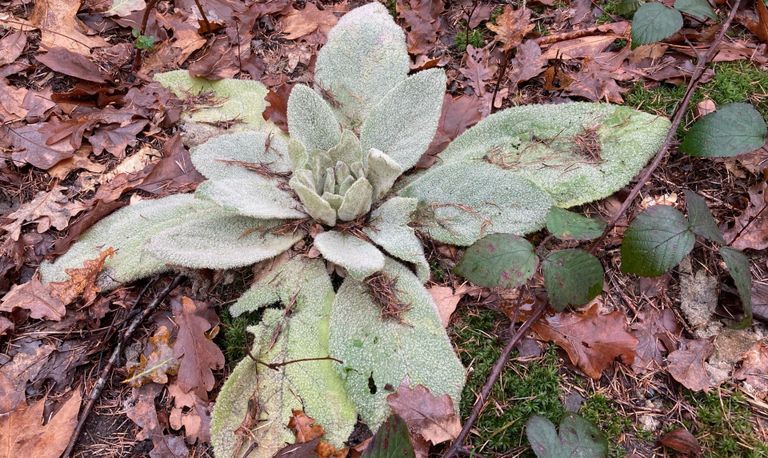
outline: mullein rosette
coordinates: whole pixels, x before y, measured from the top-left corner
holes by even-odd
[[[385,387],[424,384],[434,395],[449,395],[458,407],[465,374],[440,321],[435,304],[424,287],[430,271],[421,241],[414,229],[439,242],[466,247],[489,233],[525,234],[541,229],[552,206],[568,207],[608,196],[631,180],[661,144],[669,125],[666,119],[612,105],[581,103],[513,108],[493,114],[450,144],[432,169],[403,177],[427,149],[438,126],[446,82],[442,69],[426,70],[410,75],[404,34],[380,3],[372,3],[353,10],[341,18],[318,55],[314,87],[294,86],[288,102],[288,136],[261,127],[214,137],[192,150],[193,165],[207,178],[192,195],[178,195],[135,203],[100,221],[55,262],[40,266],[45,282],[67,280],[66,269],[78,267],[108,246],[116,249],[98,280],[104,289],[178,267],[220,269],[242,267],[274,258],[309,237],[322,259],[296,254],[261,277],[230,309],[234,316],[262,309],[262,319],[248,329],[255,336],[251,354],[265,364],[304,360],[274,369],[246,357],[237,365],[217,396],[212,423],[212,440],[217,457],[271,456],[296,438],[287,426],[293,410],[302,410],[324,428],[326,441],[342,447],[360,418],[374,433],[390,414]],[[345,280],[335,289],[323,259],[344,270]],[[382,304],[381,288],[392,304]]]

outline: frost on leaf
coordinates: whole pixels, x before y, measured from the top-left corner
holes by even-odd
[[[193,220],[189,220],[180,225],[168,228],[153,236],[147,249],[151,254],[169,264],[195,268],[225,269],[249,265],[278,255],[285,251],[305,235],[302,231],[283,233],[279,226],[284,223],[279,220],[260,220],[239,215],[218,208],[214,208]]]
[[[327,42],[318,54],[315,75],[317,85],[339,112],[342,123],[345,127],[359,127],[372,109],[392,88],[405,79],[409,71],[410,60],[406,49],[404,32],[394,21],[385,7],[379,3],[374,2],[352,10],[341,18],[336,26],[329,32]]]
[[[345,386],[363,421],[374,431],[391,415],[387,401],[387,384],[395,387],[406,381],[412,385],[424,385],[436,396],[447,394],[452,398],[454,406],[458,406],[465,376],[464,369],[455,354],[441,323],[436,306],[419,279],[406,268],[392,259],[387,259],[383,273],[396,280],[394,287],[398,299],[410,307],[396,319],[382,319],[381,306],[375,302],[367,284],[347,278],[339,290],[334,303],[330,325],[331,334],[330,341],[331,354],[345,363],[336,367],[343,378]]]
[[[276,298],[285,309],[268,308],[259,324],[249,328],[255,339],[251,354],[262,362],[279,366],[270,368],[247,357],[240,362],[220,392],[214,409],[212,425],[212,443],[217,457],[242,457],[254,440],[258,445],[248,457],[270,457],[287,443],[293,443],[295,438],[288,426],[293,410],[302,410],[325,430],[325,439],[335,446],[341,446],[348,438],[356,421],[355,410],[345,392],[341,379],[334,368],[338,363],[326,357],[337,357],[329,351],[329,321],[334,294],[331,282],[321,261],[295,258],[261,280],[232,307],[233,313],[259,308]]]
[[[187,101],[188,108],[182,113],[182,119],[185,123],[186,143],[197,145],[221,133],[223,127],[227,127],[230,131],[245,130],[279,131],[278,127],[264,121],[262,114],[268,104],[264,99],[268,89],[261,83],[257,81],[230,79],[211,81],[191,76],[187,70],[177,70],[154,75],[155,80],[172,91],[177,97]]]
[[[41,278],[44,283],[65,281],[69,279],[67,269],[82,268],[85,262],[98,257],[105,248],[112,247],[116,252],[104,262],[104,268],[97,281],[102,290],[168,270],[166,262],[155,257],[144,249],[147,241],[164,229],[176,227],[189,220],[193,220],[218,209],[215,205],[196,199],[190,195],[175,195],[160,199],[142,201],[124,208],[97,223],[89,230],[64,254],[51,263],[43,262],[40,267]]]
[[[416,219],[417,225],[432,238],[445,243],[467,246],[488,234],[497,233],[525,234],[539,229],[543,226],[552,203],[551,198],[543,191],[524,178],[484,162],[455,162],[431,170],[399,192],[401,196],[418,198],[425,206]]]
[[[515,107],[493,114],[459,137],[439,157],[445,163],[468,161],[489,163],[500,170],[526,178],[551,195],[556,206],[566,208],[606,197],[625,186],[641,170],[662,144],[670,124],[667,119],[616,105],[589,103],[570,103],[555,105],[535,105]]]

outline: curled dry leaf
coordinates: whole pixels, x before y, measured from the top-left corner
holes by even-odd
[[[623,363],[630,364],[634,361],[638,340],[626,330],[626,319],[624,314],[618,311],[603,315],[598,315],[598,305],[594,304],[588,309],[582,312],[562,312],[547,316],[544,320],[539,320],[532,328],[539,338],[546,341],[552,341],[565,350],[572,363],[593,379],[599,379],[602,373],[616,358],[620,358]]]
[[[6,217],[10,222],[0,227],[7,232],[12,240],[18,240],[21,234],[21,228],[26,223],[36,223],[37,233],[44,233],[52,227],[61,230],[66,228],[71,218],[86,208],[83,203],[76,201],[70,202],[63,192],[67,188],[57,185],[47,192],[41,191],[33,200],[22,205],[15,211]]]
[[[63,47],[54,47],[44,54],[40,54],[35,57],[42,64],[54,71],[83,80],[98,83],[103,83],[107,81],[107,76],[96,63],[84,55]]]
[[[669,364],[667,369],[672,377],[686,387],[694,391],[708,391],[713,385],[711,378],[705,366],[705,362],[714,351],[714,346],[711,341],[705,339],[695,340],[690,340],[684,339],[681,343],[681,348],[672,352],[668,356],[668,360]]]
[[[67,305],[82,295],[84,302],[89,303],[93,301],[101,290],[96,282],[99,275],[104,268],[104,264],[108,258],[114,255],[115,250],[110,247],[100,252],[97,258],[85,261],[82,268],[66,269],[66,272],[70,277],[67,281],[50,283],[51,293]]]
[[[122,382],[134,387],[139,387],[149,382],[164,384],[168,383],[168,375],[174,375],[178,368],[178,361],[174,356],[170,343],[171,334],[168,328],[164,326],[160,326],[153,336],[149,337],[147,347],[143,353],[139,355],[138,362],[126,366],[128,377]]]
[[[5,457],[17,457],[26,456],[38,458],[58,458],[66,449],[77,422],[77,418],[82,398],[79,387],[75,387],[73,394],[46,423],[44,413],[46,398],[41,399],[30,405],[23,403],[8,415],[0,417],[0,447]]]
[[[449,395],[435,396],[424,385],[417,385],[411,389],[408,382],[403,382],[398,388],[396,392],[387,396],[387,402],[394,413],[403,419],[412,433],[433,444],[437,444],[456,438],[461,430],[461,424],[452,400]]]
[[[53,295],[45,285],[44,286],[36,275],[28,282],[21,285],[14,285],[11,289],[0,301],[0,311],[11,312],[17,308],[29,310],[31,319],[44,319],[56,321],[60,321],[64,316],[66,312],[65,305],[57,296]]]
[[[689,431],[683,428],[678,428],[665,434],[659,441],[664,446],[682,454],[698,456],[702,453],[702,449],[697,440]]]

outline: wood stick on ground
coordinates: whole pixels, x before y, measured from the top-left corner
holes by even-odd
[[[77,424],[66,449],[62,456],[66,458],[70,457],[85,423],[96,401],[99,397],[108,379],[112,369],[116,363],[125,345],[142,322],[156,310],[165,299],[185,278],[181,275],[177,275],[169,285],[164,288],[146,308],[131,321],[120,337],[107,363],[102,370],[96,383],[93,387],[88,397],[86,406],[81,413]]]
[[[461,431],[448,450],[443,456],[443,458],[452,458],[456,456],[461,452],[462,445],[480,414],[490,394],[491,390],[501,374],[514,347],[521,338],[525,336],[530,327],[540,318],[548,307],[548,303],[544,301],[539,301],[532,313],[509,340],[493,367],[492,370],[475,402],[471,414],[465,422]]]
[[[729,15],[704,56],[700,58],[688,84],[683,98],[676,108],[672,118],[672,123],[664,142],[651,163],[645,170],[622,204],[620,208],[608,223],[602,235],[593,242],[589,249],[590,253],[594,254],[599,245],[615,226],[618,221],[627,211],[650,178],[665,157],[676,136],[677,131],[684,117],[693,94],[708,65],[717,54],[719,45],[734,19],[742,0],[736,0]]]

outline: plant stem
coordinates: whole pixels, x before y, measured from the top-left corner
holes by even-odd
[[[589,248],[589,252],[594,254],[598,246],[616,225],[619,220],[627,211],[644,186],[661,163],[674,140],[678,129],[684,117],[693,94],[707,66],[717,53],[719,45],[733,20],[738,10],[741,0],[736,0],[728,17],[704,56],[700,59],[692,75],[683,98],[677,106],[673,115],[671,125],[664,142],[651,163],[645,170],[622,204],[619,210],[610,220],[601,236],[596,239]]]
[[[146,5],[142,19],[139,31],[139,36],[145,35],[146,30],[150,12],[153,10],[158,0],[149,0]],[[142,62],[142,49],[135,48],[136,53],[134,57],[133,70],[135,73],[140,69]]]
[[[116,363],[124,346],[142,322],[155,311],[164,300],[185,278],[181,275],[177,275],[155,298],[139,315],[135,317],[124,331],[113,351],[106,365],[102,370],[96,383],[93,387],[88,397],[86,406],[81,413],[76,427],[62,456],[66,458],[70,457],[85,423],[96,401],[99,397],[105,386],[112,369]],[[134,303],[134,307],[138,304],[143,294],[140,294]]]
[[[466,439],[472,427],[478,418],[489,397],[491,390],[501,374],[514,347],[521,338],[525,336],[530,327],[542,316],[548,306],[548,302],[540,301],[537,304],[532,313],[509,340],[493,367],[492,370],[474,404],[471,414],[465,422],[461,431],[442,458],[451,458],[458,455],[461,451],[462,444]],[[518,300],[518,308],[515,313],[519,313],[519,308],[523,300]],[[521,292],[520,298],[524,297]]]

